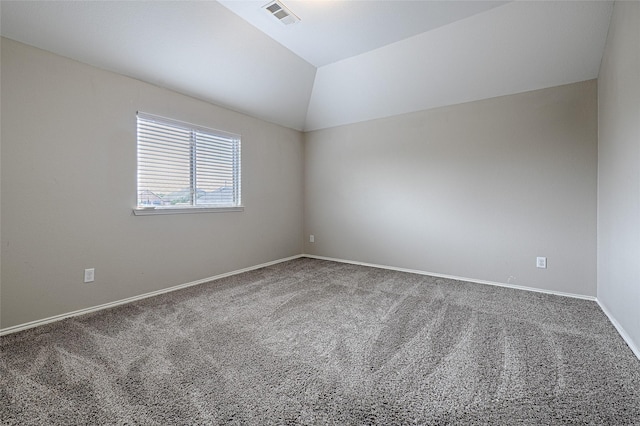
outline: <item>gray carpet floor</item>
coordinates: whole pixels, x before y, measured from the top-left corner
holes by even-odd
[[[512,425],[589,424],[623,425],[640,424],[640,364],[595,302],[339,263],[302,258],[149,299],[2,337],[0,343],[0,423],[7,425],[131,424],[150,425],[189,424],[354,424],[418,424],[441,425],[491,424]]]

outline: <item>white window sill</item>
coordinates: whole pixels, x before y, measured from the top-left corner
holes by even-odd
[[[213,213],[236,212],[240,212],[244,211],[244,206],[236,206],[232,207],[159,207],[137,208],[132,209],[135,216],[156,215],[187,214],[200,213]]]

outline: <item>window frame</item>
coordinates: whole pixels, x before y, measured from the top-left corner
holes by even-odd
[[[136,196],[133,214],[137,216],[194,213],[211,213],[243,211],[241,192],[241,135],[160,116],[143,112],[137,110],[136,117]],[[141,190],[139,177],[140,173],[140,119],[149,122],[153,122],[183,130],[189,131],[191,135],[190,157],[188,171],[192,174],[189,182],[190,204],[170,205],[160,205],[148,206],[139,204]],[[196,153],[198,149],[197,135],[219,139],[227,139],[233,141],[231,166],[232,170],[232,183],[234,204],[230,205],[224,204],[219,205],[213,204],[196,204],[197,182],[197,160]]]

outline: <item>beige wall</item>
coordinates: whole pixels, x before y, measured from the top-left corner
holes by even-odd
[[[598,215],[598,300],[617,323],[640,357],[640,45],[640,2],[615,2],[605,50],[600,70],[598,95],[599,104]]]
[[[302,134],[148,84],[73,61],[2,38],[1,223],[2,235],[0,328],[8,327],[121,299],[304,252],[319,255],[590,296],[596,295],[596,201],[597,129],[596,82],[591,81]],[[136,217],[130,212],[135,200],[135,112],[139,110],[243,134],[243,212]],[[96,284],[82,284],[83,269],[96,267]],[[548,256],[549,269],[535,269],[535,256]],[[309,234],[315,234],[316,243],[303,245]]]
[[[1,76],[2,94],[1,214],[2,274],[0,327],[4,328],[121,299],[298,254],[302,251],[302,223],[303,135],[299,132],[268,123],[129,78],[95,68],[2,38]],[[134,217],[131,212],[136,198],[136,152],[135,127],[137,110],[242,134],[242,189],[245,212]],[[96,283],[83,284],[83,269],[96,267]]]
[[[597,86],[594,80],[579,83],[312,132],[305,136],[305,248],[307,253],[338,258],[589,296],[596,296]],[[536,269],[536,256],[548,256],[548,269]],[[314,234],[316,243],[308,243],[308,234]]]

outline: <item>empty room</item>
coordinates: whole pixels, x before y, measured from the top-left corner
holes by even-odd
[[[640,1],[403,1],[399,0],[27,1],[1,1],[0,18],[0,425],[73,425],[100,424],[183,425],[266,424],[405,425],[542,424],[640,425]]]

